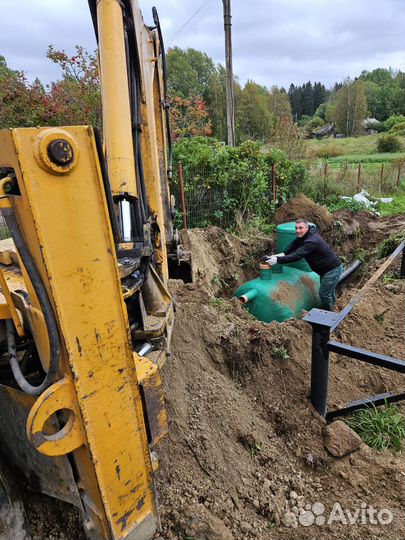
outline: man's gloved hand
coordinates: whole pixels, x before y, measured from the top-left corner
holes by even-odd
[[[277,264],[277,258],[274,254],[273,256],[267,257],[265,257],[262,259],[263,263],[268,264],[266,265],[272,266],[276,264]]]
[[[283,253],[279,253],[274,256],[278,257],[284,257],[285,255],[284,251]]]

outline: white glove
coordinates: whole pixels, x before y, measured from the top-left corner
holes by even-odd
[[[277,264],[277,257],[274,255],[265,260],[265,263],[270,266]]]
[[[285,253],[279,253],[274,256],[278,257],[284,257],[285,255]]]

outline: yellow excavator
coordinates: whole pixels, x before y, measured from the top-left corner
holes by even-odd
[[[158,15],[153,8],[154,26],[146,27],[136,0],[88,0],[98,43],[103,112],[103,136],[91,126],[74,126],[12,129],[0,131],[0,208],[11,238],[0,242],[0,523],[0,538],[25,538],[29,534],[16,490],[31,489],[75,505],[83,515],[84,528],[89,538],[146,540],[160,529],[154,482],[158,463],[155,446],[168,430],[160,368],[168,356],[173,322],[173,303],[167,288],[170,265],[177,265],[187,260],[172,226],[173,204],[169,189],[171,171],[169,116],[164,49]]]

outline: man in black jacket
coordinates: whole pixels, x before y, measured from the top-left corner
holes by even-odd
[[[319,294],[323,309],[333,311],[336,300],[336,286],[343,271],[343,267],[339,258],[323,238],[319,234],[314,227],[309,226],[308,221],[302,219],[298,219],[295,226],[297,238],[288,246],[284,253],[277,254],[266,258],[264,262],[270,266],[272,266],[277,263],[282,264],[294,262],[304,258],[312,270],[320,275],[320,287]]]

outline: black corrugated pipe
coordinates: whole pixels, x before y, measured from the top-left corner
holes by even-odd
[[[341,275],[339,279],[338,284],[340,284],[345,281],[348,277],[350,277],[352,273],[354,273],[361,264],[361,262],[360,261],[356,259],[349,268],[344,271]]]
[[[22,373],[16,352],[14,323],[10,320],[6,320],[8,350],[10,358],[10,365],[17,384],[26,393],[34,396],[39,395],[52,384],[59,369],[59,359],[61,347],[58,328],[54,312],[44,285],[30,253],[26,245],[22,235],[16,218],[12,210],[4,209],[2,211],[16,247],[31,281],[36,294],[43,314],[47,329],[50,347],[50,360],[47,374],[42,382],[39,386],[34,386],[30,384]]]

